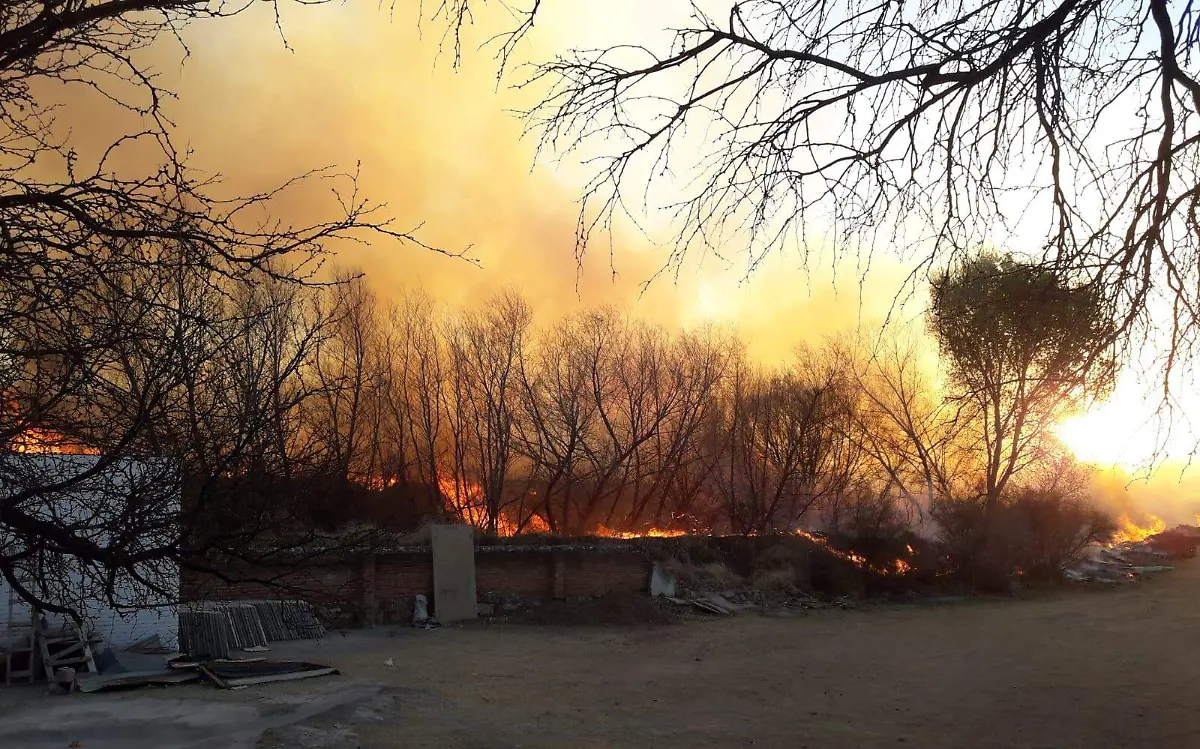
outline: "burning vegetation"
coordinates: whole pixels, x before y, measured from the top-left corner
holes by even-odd
[[[29,428],[20,432],[9,441],[8,448],[10,452],[21,454],[99,455],[99,449],[85,444],[53,430],[42,428]]]
[[[1167,524],[1160,518],[1154,515],[1148,516],[1148,523],[1144,526],[1140,526],[1132,522],[1128,516],[1122,515],[1118,522],[1118,528],[1111,540],[1113,544],[1136,543],[1162,533],[1167,530]]]

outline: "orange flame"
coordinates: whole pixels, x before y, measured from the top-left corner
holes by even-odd
[[[862,556],[853,552],[844,552],[831,546],[828,540],[801,529],[797,529],[794,534],[803,537],[816,544],[821,546],[833,555],[846,561],[861,569],[881,575],[901,575],[909,572],[912,568],[910,563],[902,559],[896,559],[888,566],[881,567],[872,565]],[[910,553],[912,548],[908,546]]]
[[[379,491],[393,486],[398,482],[398,478],[394,476],[389,477],[375,476],[370,476],[352,473],[348,476],[351,481],[372,490]]]
[[[623,539],[650,538],[669,538],[687,535],[687,531],[679,530],[652,528],[640,531],[620,531],[601,525],[591,534],[599,537]]]
[[[30,428],[13,438],[9,444],[9,448],[12,452],[23,454],[99,455],[98,449],[69,438],[62,434],[49,429],[35,428]]]
[[[1112,544],[1133,543],[1142,541],[1149,537],[1164,532],[1167,527],[1165,522],[1157,516],[1149,515],[1149,525],[1143,527],[1134,523],[1126,516],[1122,516],[1119,521],[1120,527],[1112,539]]]
[[[457,482],[453,476],[441,475],[438,479],[438,486],[447,503],[447,509],[457,514],[462,521],[477,528],[487,528],[487,510],[483,503],[482,489],[478,484],[467,482]],[[496,532],[499,536],[508,537],[524,534],[546,533],[551,530],[544,518],[532,513],[521,523],[519,519],[515,521],[504,512],[497,517]]]

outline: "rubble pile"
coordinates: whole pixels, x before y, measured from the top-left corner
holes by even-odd
[[[1200,545],[1200,527],[1182,525],[1139,539],[1106,544],[1091,544],[1074,560],[1063,568],[1063,575],[1069,581],[1110,583],[1135,581],[1144,576],[1172,570],[1174,566],[1169,563],[1194,558]]]
[[[748,611],[773,611],[782,612],[837,608],[845,609],[856,605],[855,600],[848,596],[825,600],[790,587],[767,590],[744,584],[734,588],[716,584],[731,574],[726,571],[724,575],[713,575],[710,568],[707,575],[691,573],[678,576],[677,571],[656,564],[651,573],[650,592],[652,597],[676,606],[689,607],[708,614],[727,615]]]

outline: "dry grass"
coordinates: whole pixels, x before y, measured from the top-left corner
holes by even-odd
[[[799,591],[799,577],[794,567],[790,566],[756,570],[751,580],[751,584],[755,589],[766,592],[793,594]]]
[[[696,565],[677,559],[669,559],[660,563],[661,567],[674,575],[678,584],[684,589],[699,590],[727,590],[740,588],[746,586],[746,580],[729,569],[719,561]]]

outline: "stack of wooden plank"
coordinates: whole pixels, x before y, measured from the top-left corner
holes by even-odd
[[[253,650],[265,649],[268,642],[299,639],[318,639],[324,636],[326,630],[310,604],[296,600],[259,600],[231,602],[204,601],[196,603],[180,612],[180,645],[182,652],[190,656],[206,656],[210,658],[228,658],[230,649]]]
[[[189,656],[196,657],[205,656],[209,658],[228,658],[230,650],[229,623],[224,611],[218,607],[203,605],[182,609],[179,613],[179,638],[181,651]]]
[[[228,621],[231,647],[244,650],[265,648],[268,641],[256,606],[251,603],[241,602],[224,604],[222,608]]]
[[[306,602],[297,600],[258,600],[251,602],[257,610],[267,641],[274,641],[300,639],[318,639],[325,635],[325,628],[310,605]]]

